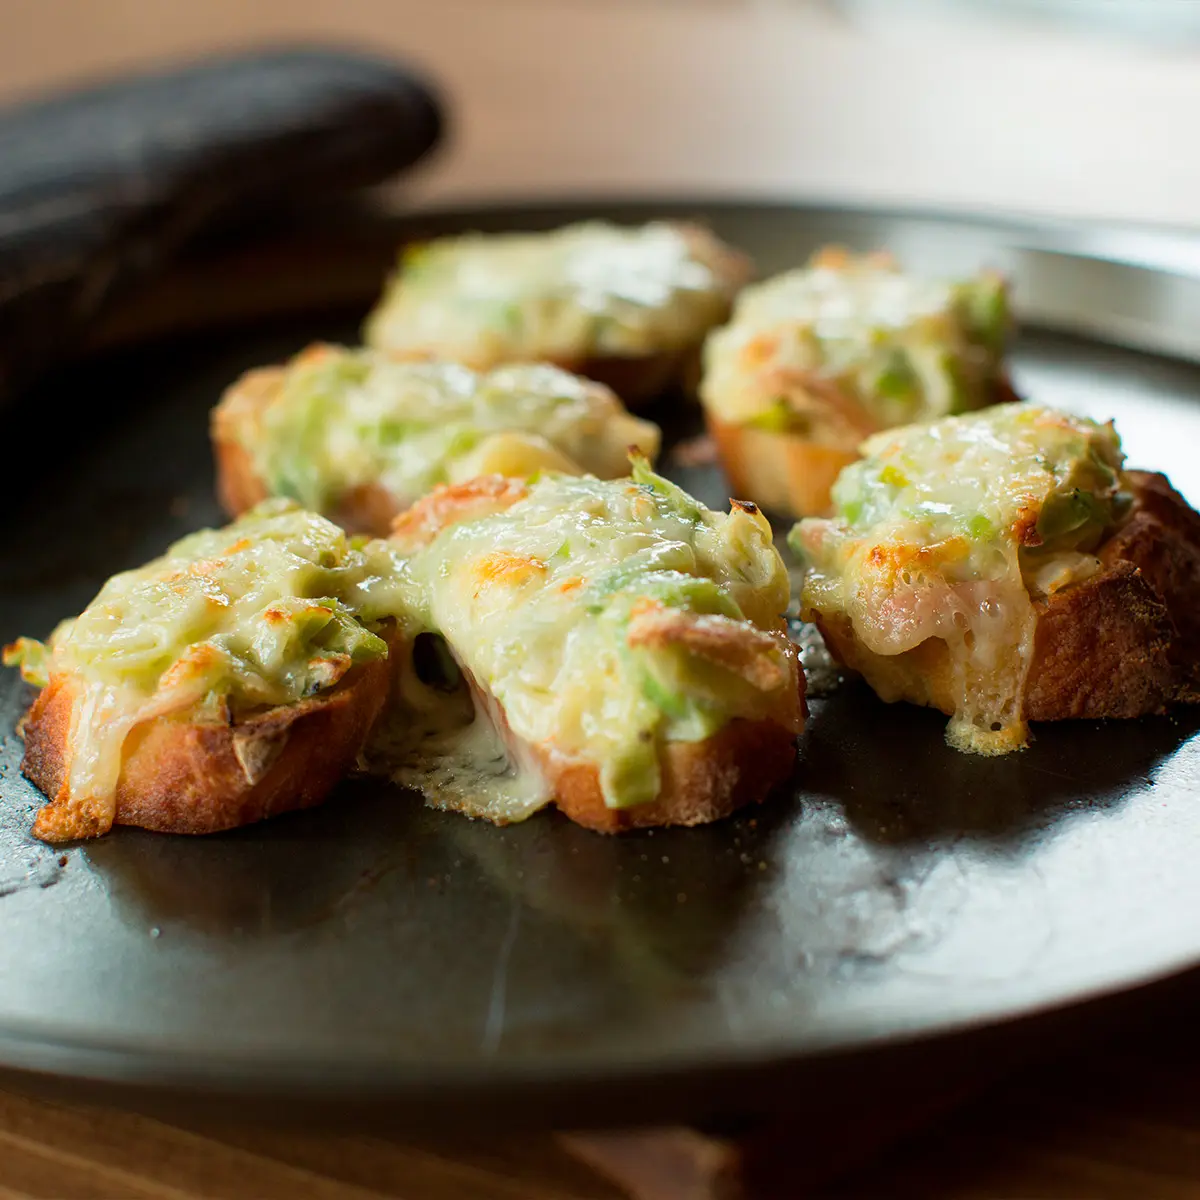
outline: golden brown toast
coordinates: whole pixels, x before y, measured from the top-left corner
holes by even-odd
[[[1200,699],[1200,517],[1160,473],[1129,471],[1135,501],[1128,517],[1097,552],[1104,568],[1098,573],[1034,603],[1037,619],[1033,656],[1026,680],[1022,711],[1026,720],[1045,721],[1079,718],[1131,718],[1164,711],[1172,702]],[[865,649],[847,619],[817,615],[816,622],[832,651],[843,664],[866,675],[877,691],[954,714],[955,704],[950,655],[945,641],[931,638],[901,655],[882,656]]]
[[[707,646],[703,651],[710,657],[749,675],[762,663],[761,652],[764,642],[781,652],[788,683],[774,719],[734,718],[708,738],[694,742],[663,742],[659,754],[661,789],[655,801],[627,808],[611,808],[604,802],[598,763],[563,755],[554,746],[523,741],[510,727],[500,702],[463,667],[463,673],[478,702],[476,708],[490,716],[514,761],[537,762],[555,805],[574,822],[603,834],[654,826],[702,824],[721,819],[740,808],[761,801],[793,772],[797,754],[796,741],[806,718],[805,681],[796,646],[787,637],[783,621],[771,635],[756,630],[750,645]],[[487,476],[458,486],[440,488],[397,519],[393,537],[409,550],[429,544],[443,528],[485,513],[506,510],[529,493],[525,483]],[[689,637],[689,630],[663,629],[660,636],[681,642]]]
[[[115,823],[174,833],[201,834],[224,830],[321,803],[336,783],[351,770],[391,691],[392,667],[387,658],[353,667],[331,690],[295,704],[261,711],[226,724],[198,723],[185,715],[155,718],[133,729],[124,744],[116,800]],[[70,676],[56,675],[38,695],[24,722],[25,750],[21,771],[50,798],[34,823],[34,835],[53,843],[104,833],[68,789],[72,750],[70,733],[76,689]],[[399,640],[394,631],[387,639],[393,651]]]

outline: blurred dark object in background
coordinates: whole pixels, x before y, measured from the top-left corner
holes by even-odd
[[[441,140],[442,108],[429,85],[404,66],[356,54],[313,48],[288,48],[203,60],[171,70],[134,75],[0,112],[0,401],[73,348],[85,326],[132,284],[163,267],[185,244],[211,231],[381,182],[422,159]]]

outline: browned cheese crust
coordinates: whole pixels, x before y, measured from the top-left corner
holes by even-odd
[[[150,720],[132,730],[123,747],[114,823],[173,833],[202,834],[234,828],[286,812],[318,805],[353,766],[391,691],[392,666],[383,658],[351,669],[330,692],[292,705],[255,713],[228,724],[198,723],[183,715]],[[62,842],[105,833],[69,792],[71,749],[69,738],[76,687],[70,676],[56,675],[37,697],[24,723],[26,746],[21,771],[51,799],[38,815],[32,832],[45,841]],[[394,633],[388,639],[391,649],[399,641]]]
[[[1044,721],[1078,718],[1131,718],[1164,711],[1172,702],[1200,700],[1200,517],[1160,473],[1128,472],[1135,500],[1127,521],[1100,547],[1101,572],[1034,604],[1037,620],[1033,658],[1026,681],[1023,714],[1027,720]],[[818,616],[817,624],[836,657],[845,665],[868,675],[884,699],[903,699],[953,714],[955,703],[949,650],[942,639],[930,639],[902,655],[878,656],[860,644],[847,618]]]
[[[258,421],[261,413],[277,396],[285,375],[283,367],[268,367],[249,371],[228,389],[211,417],[210,430],[216,464],[216,491],[223,510],[233,519],[269,498],[268,485],[257,475],[252,457],[239,438],[239,430]],[[351,489],[326,516],[351,533],[386,536],[393,520],[403,508],[394,496],[380,484],[367,484]],[[323,353],[323,347],[316,345],[305,352],[311,355]]]

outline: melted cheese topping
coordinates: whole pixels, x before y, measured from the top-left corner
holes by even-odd
[[[808,267],[790,271],[746,289],[738,299],[731,322],[708,337],[701,399],[711,411],[727,422],[801,434],[811,440],[852,448],[864,436],[880,428],[962,412],[991,403],[993,387],[1000,376],[1009,323],[1005,285],[998,276],[986,274],[961,282],[924,279],[905,274],[881,256],[854,257],[832,248],[819,254]]]
[[[25,639],[10,649],[34,683],[67,680],[74,696],[69,773],[74,828],[103,833],[112,823],[124,741],[137,724],[177,713],[189,721],[227,723],[246,713],[299,701],[335,685],[352,665],[388,654],[385,642],[370,630],[383,620],[397,623],[410,649],[396,665],[399,697],[365,764],[423,792],[431,802],[502,822],[525,818],[552,797],[544,772],[575,762],[596,768],[605,800],[615,807],[650,802],[659,794],[663,743],[702,741],[734,718],[769,719],[799,732],[802,721],[795,656],[783,632],[790,582],[766,521],[751,505],[718,515],[637,461],[632,480],[550,475],[530,485],[493,476],[436,491],[405,516],[391,541],[348,540],[335,525],[284,500],[269,501],[226,529],[198,532],[144,567],[112,577],[82,615],[57,630],[48,648]],[[443,646],[451,680],[422,677],[417,648]]]
[[[605,801],[613,807],[653,801],[659,791],[659,750],[662,742],[704,740],[734,716],[779,718],[795,709],[795,669],[785,656],[781,617],[788,602],[788,578],[765,519],[753,509],[714,514],[641,465],[632,482],[556,477],[537,482],[517,503],[451,524],[414,552],[407,563],[421,600],[418,624],[444,635],[484,708],[495,699],[506,745],[596,765]]]
[[[877,434],[862,445],[863,460],[844,470],[833,488],[834,518],[802,520],[789,540],[810,566],[802,590],[802,610],[807,617],[849,621],[860,644],[880,659],[857,664],[883,698],[935,702],[938,694],[950,695],[953,711],[947,739],[959,749],[998,754],[1025,744],[1027,732],[1021,717],[1024,685],[1032,654],[1035,623],[1034,600],[1088,576],[1100,566],[1091,554],[1121,516],[1121,451],[1112,426],[1027,405],[1004,405],[977,414]],[[888,665],[890,661],[932,639],[940,639],[949,651],[949,680],[937,684]]]
[[[80,616],[59,626],[47,647],[29,654],[34,642],[22,645],[21,658],[33,665],[38,684],[56,676],[69,677],[76,692],[70,738],[69,790],[72,802],[101,833],[111,826],[125,738],[138,723],[187,709],[193,720],[225,723],[245,712],[293,703],[334,686],[354,664],[387,655],[386,643],[358,620],[346,600],[357,585],[376,577],[372,555],[350,547],[341,529],[284,501],[268,502],[229,527],[191,534],[146,566],[113,576]]]
[[[364,339],[372,345],[406,356],[447,357],[482,367],[510,361],[543,359],[573,364],[592,357],[637,357],[682,349],[698,343],[712,326],[723,320],[744,270],[739,259],[704,229],[655,222],[631,229],[594,221],[539,234],[475,234],[437,240],[407,250],[380,303],[367,322]]]
[[[522,821],[544,807],[552,797],[540,765],[523,745],[504,738],[506,724],[494,701],[484,696],[478,688],[430,686],[419,677],[411,657],[401,662],[395,702],[378,726],[365,753],[364,769],[421,793],[428,805],[503,825]]]
[[[289,365],[271,401],[264,406],[233,391],[228,401],[234,434],[254,460],[256,472],[273,494],[288,496],[317,511],[333,511],[344,496],[367,485],[383,486],[399,507],[406,507],[440,483],[453,483],[491,472],[526,477],[544,469],[611,477],[626,473],[630,446],[653,458],[661,440],[656,425],[631,416],[608,388],[547,365],[513,365],[482,374],[452,363],[395,362],[373,351],[320,346],[308,350]]]

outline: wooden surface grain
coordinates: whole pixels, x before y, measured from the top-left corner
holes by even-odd
[[[1200,1042],[1185,999],[1169,1020],[1158,1014],[1082,1051],[1028,1068],[972,1096],[937,1097],[914,1079],[912,1104],[889,1119],[877,1116],[836,1129],[809,1123],[776,1131],[790,1167],[780,1174],[778,1152],[746,1174],[737,1169],[737,1144],[683,1129],[633,1135],[488,1135],[486,1131],[460,1131],[432,1141],[377,1134],[189,1126],[100,1108],[66,1105],[0,1091],[0,1200],[422,1200],[775,1200],[799,1196],[841,1200],[877,1197],[911,1200],[1007,1200],[1016,1196],[1057,1200],[1182,1200],[1200,1195]]]

